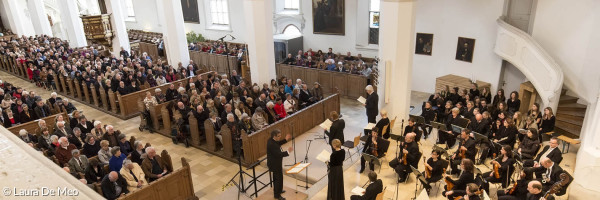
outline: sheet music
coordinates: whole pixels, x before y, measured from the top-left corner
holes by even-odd
[[[364,129],[369,130],[370,130],[377,125],[374,123],[368,123],[364,128]]]
[[[356,195],[360,195],[362,196],[366,190],[365,189],[358,186],[357,186],[351,190],[352,193]]]
[[[366,99],[363,97],[361,96],[356,100],[363,104],[365,104],[366,103]]]
[[[331,153],[325,149],[315,158],[318,159],[320,161],[324,162],[329,161]]]
[[[295,174],[300,172],[306,167],[311,164],[309,163],[303,163],[299,164],[295,167],[287,171],[287,173],[291,174]]]
[[[324,122],[319,125],[320,126],[324,129],[328,131],[329,131],[329,130],[332,125],[332,121],[331,121],[328,119],[327,118]]]

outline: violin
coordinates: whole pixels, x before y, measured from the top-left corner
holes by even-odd
[[[377,151],[378,147],[377,144],[373,143],[374,144],[374,148],[372,150],[372,152],[371,152],[373,156],[378,157],[378,152]]]
[[[513,187],[508,190],[507,194],[512,195],[513,195],[518,185],[518,180],[513,186]],[[525,174],[523,172],[520,176],[521,179],[524,179],[525,178]]]
[[[407,153],[404,153],[403,156],[402,161],[404,165],[407,165]],[[404,149],[406,149],[407,145],[405,144],[403,148]]]
[[[427,178],[431,178],[432,172],[426,165],[425,167],[425,177]],[[424,163],[426,163],[426,158],[427,157],[423,156]]]
[[[500,169],[500,165],[498,162],[494,164],[493,167],[493,171],[495,178],[500,178],[499,167]],[[493,153],[493,159],[496,159],[496,153]]]
[[[454,185],[449,179],[449,177],[445,177],[444,182],[445,180],[446,186],[446,191],[449,191],[453,189]],[[446,168],[443,168],[443,174],[447,173],[446,172]]]

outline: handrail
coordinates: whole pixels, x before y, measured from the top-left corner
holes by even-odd
[[[556,110],[560,96],[564,79],[564,75],[562,69],[550,55],[527,33],[511,25],[504,21],[504,17],[500,17],[497,21],[498,25],[498,30],[495,48],[494,49],[495,53],[518,68],[532,83],[535,87],[545,106],[549,106]]]

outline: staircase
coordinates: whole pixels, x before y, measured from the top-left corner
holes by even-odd
[[[567,90],[563,89],[560,98],[557,111],[555,112],[556,116],[556,120],[554,132],[574,139],[579,138],[582,127],[587,106],[577,103],[578,99],[577,97],[570,96],[565,94]]]

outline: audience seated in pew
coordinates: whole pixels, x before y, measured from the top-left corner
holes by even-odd
[[[150,183],[160,178],[168,173],[168,170],[167,170],[165,161],[158,155],[156,153],[155,149],[152,147],[147,147],[145,151],[146,151],[146,157],[142,162],[142,169],[146,177],[149,181],[148,182]]]
[[[127,189],[130,191],[134,191],[139,189],[149,184],[145,178],[146,177],[142,169],[138,163],[133,162],[129,159],[125,159],[123,162],[122,167],[119,172],[120,174],[125,180],[127,184]]]

